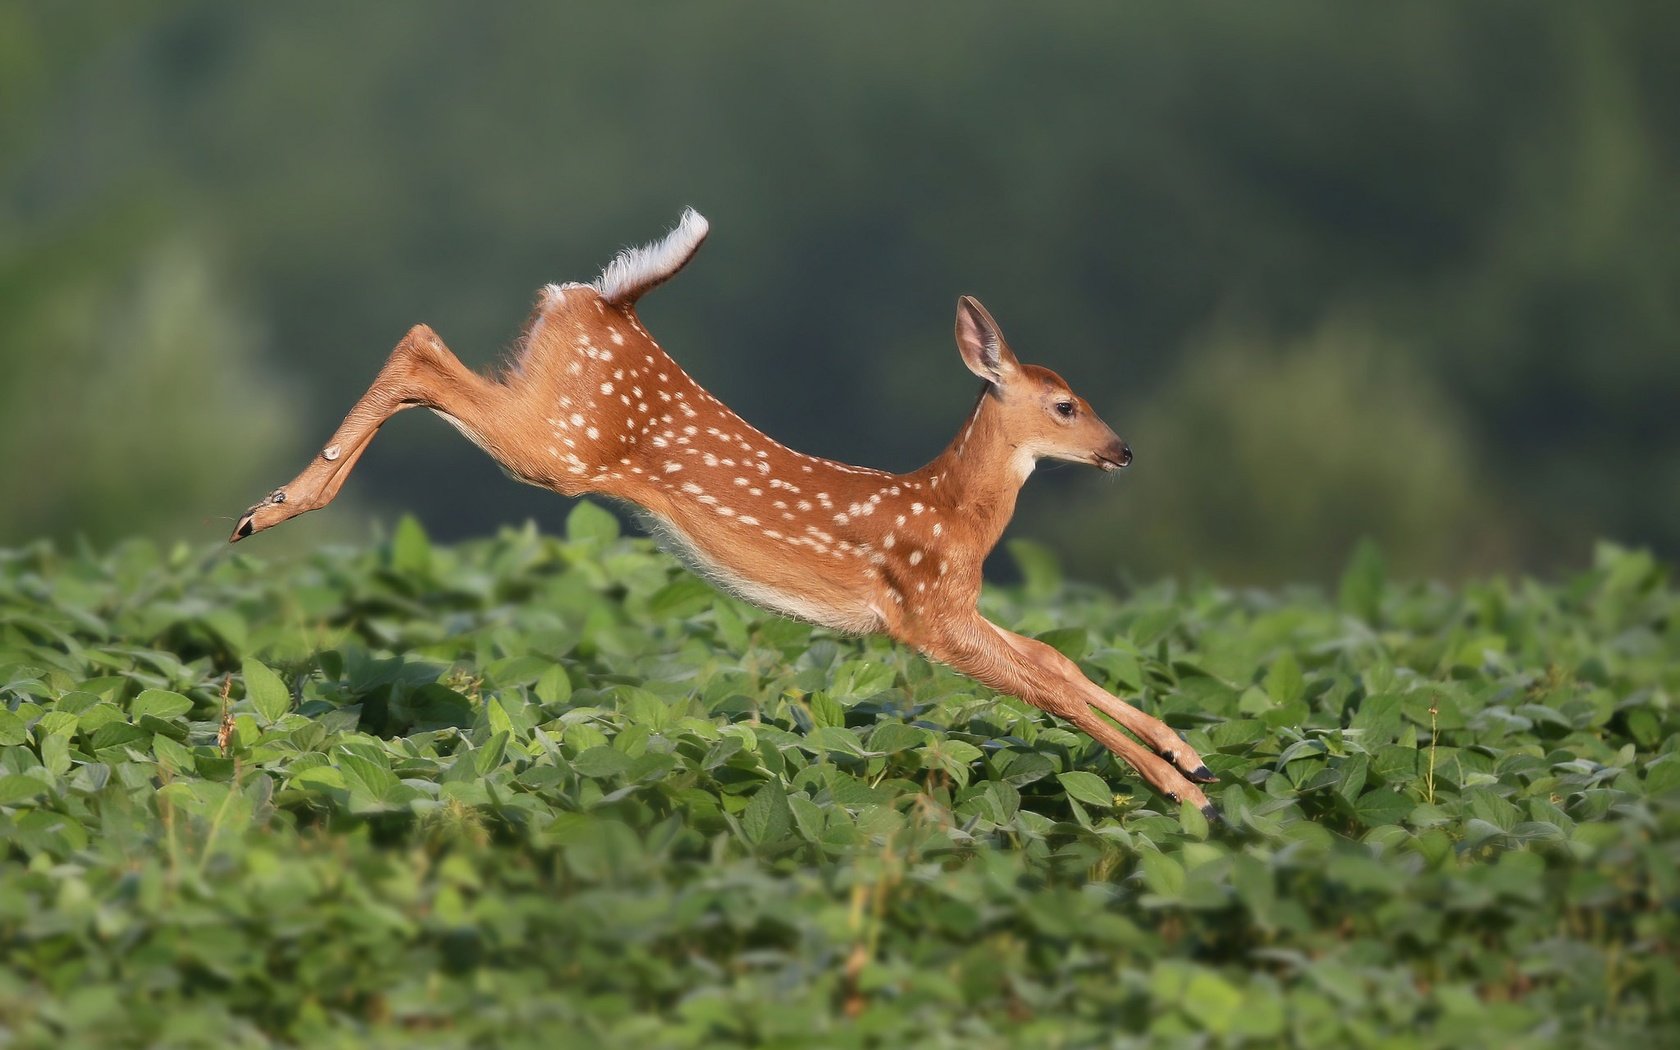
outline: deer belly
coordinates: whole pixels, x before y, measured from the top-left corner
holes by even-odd
[[[707,545],[664,516],[646,512],[640,515],[658,545],[712,585],[744,601],[788,617],[848,633],[865,634],[881,630],[885,623],[866,595],[851,595],[836,587],[826,585],[820,590],[800,590],[752,571],[743,563],[751,553],[764,554],[749,542]],[[725,543],[739,538],[724,535]]]

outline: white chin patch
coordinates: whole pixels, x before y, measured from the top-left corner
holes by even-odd
[[[1034,450],[1024,447],[1016,448],[1010,462],[1012,471],[1016,477],[1023,480],[1031,474],[1036,466],[1038,455]]]

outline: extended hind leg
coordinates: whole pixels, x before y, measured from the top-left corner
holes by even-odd
[[[310,464],[296,477],[243,514],[229,539],[234,542],[331,502],[379,428],[396,412],[412,407],[429,407],[448,417],[479,445],[489,448],[491,432],[497,426],[498,408],[506,409],[513,391],[464,367],[428,326],[417,325],[399,342],[375,380]]]

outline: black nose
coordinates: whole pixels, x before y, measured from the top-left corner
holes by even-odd
[[[1130,446],[1122,442],[1119,461],[1121,466],[1125,467],[1130,465],[1133,459],[1133,455]]]

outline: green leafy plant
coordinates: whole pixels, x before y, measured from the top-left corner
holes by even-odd
[[[1041,636],[1184,732],[1216,771],[1224,828],[1155,797],[1086,737],[885,642],[843,638],[766,615],[709,591],[592,507],[579,507],[563,539],[519,529],[463,547],[436,546],[409,520],[385,542],[277,566],[239,553],[127,546],[67,555],[45,544],[0,553],[0,1025],[12,1045],[1262,1046],[1598,1045],[1673,1029],[1680,987],[1675,955],[1680,829],[1679,601],[1663,567],[1645,554],[1602,546],[1590,571],[1561,586],[1492,580],[1454,589],[1394,584],[1371,549],[1354,556],[1339,598],[1159,585],[1125,599],[1065,582],[1040,549],[1024,546],[1030,600],[1008,589],[987,594],[988,614]]]

